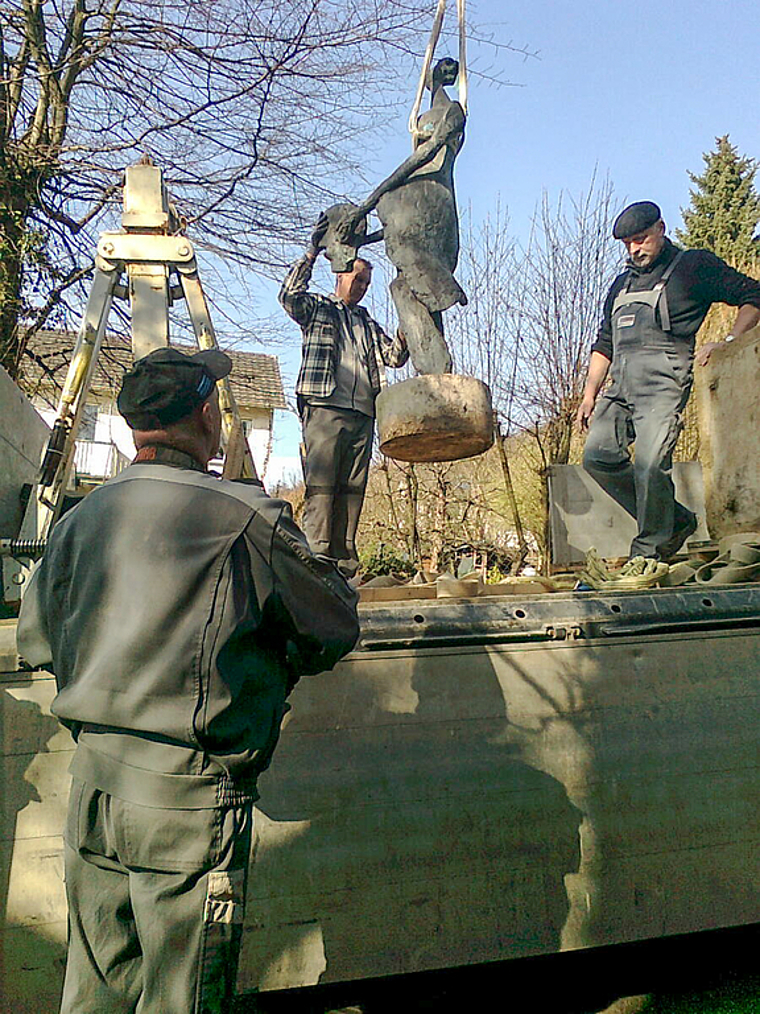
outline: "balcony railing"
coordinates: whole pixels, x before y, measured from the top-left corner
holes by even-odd
[[[78,477],[82,478],[107,479],[116,475],[130,463],[128,458],[120,451],[114,443],[108,441],[86,440],[77,440],[75,449],[74,466]]]

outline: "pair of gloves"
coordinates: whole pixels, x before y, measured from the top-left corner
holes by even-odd
[[[640,556],[632,558],[617,571],[611,571],[593,546],[586,555],[584,569],[579,572],[578,577],[583,583],[596,590],[635,590],[647,588],[659,583],[670,569],[667,564],[654,559]]]

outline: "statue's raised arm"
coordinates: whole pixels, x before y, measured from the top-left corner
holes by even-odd
[[[434,122],[429,113],[423,115],[417,124],[420,130],[415,139],[415,151],[357,207],[351,218],[346,220],[347,231],[351,231],[357,222],[375,209],[383,196],[405,184],[412,176],[431,162],[445,145],[455,144],[454,156],[458,152],[462,144],[466,117],[460,104],[449,100],[445,92],[441,92],[441,96],[446,99],[446,104],[440,101]]]

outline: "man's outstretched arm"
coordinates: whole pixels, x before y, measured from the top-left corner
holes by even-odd
[[[288,315],[302,327],[308,326],[312,319],[316,304],[316,297],[308,289],[312,274],[316,254],[310,249],[293,265],[284,280],[279,293],[279,301]]]
[[[722,342],[707,342],[698,348],[695,355],[695,363],[699,366],[705,366],[709,360],[712,352],[717,348],[723,347],[727,342],[742,335],[756,326],[760,321],[760,308],[750,304],[740,306],[730,333]]]
[[[393,368],[399,368],[405,365],[409,358],[409,351],[405,337],[398,329],[394,338],[390,337],[378,323],[370,317],[370,325],[374,333],[375,341],[384,365]]]
[[[279,635],[288,642],[294,684],[300,676],[329,670],[352,649],[359,635],[357,609],[358,595],[337,570],[333,562],[312,553],[304,535],[292,519],[290,505],[268,497],[248,527],[247,534],[256,552],[267,561],[272,580],[267,588],[258,588],[261,608],[277,623]]]
[[[303,327],[308,326],[313,317],[317,301],[313,294],[308,292],[314,264],[319,254],[322,241],[328,225],[327,216],[323,213],[320,217],[312,233],[309,246],[303,256],[293,265],[282,284],[278,299],[288,315]]]
[[[594,409],[599,392],[607,376],[610,365],[610,360],[600,352],[592,351],[584,393],[576,415],[576,423],[580,430],[584,431],[588,429],[590,419]]]

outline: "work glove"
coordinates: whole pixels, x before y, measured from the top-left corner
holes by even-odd
[[[323,247],[325,235],[329,226],[329,222],[326,213],[322,212],[319,217],[311,234],[309,250],[312,255],[316,256]]]

